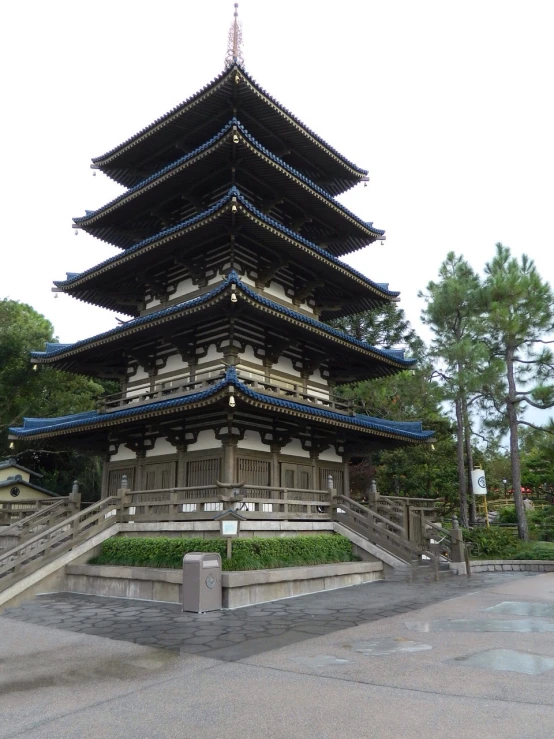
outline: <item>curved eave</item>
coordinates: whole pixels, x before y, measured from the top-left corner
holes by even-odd
[[[55,281],[54,284],[59,291],[73,294],[80,299],[110,308],[131,315],[128,306],[118,304],[116,300],[98,299],[94,293],[95,287],[94,282],[98,283],[97,289],[105,291],[105,287],[100,281],[116,271],[123,273],[130,268],[129,263],[144,256],[155,250],[161,250],[171,243],[197,231],[229,213],[233,196],[238,204],[238,215],[243,214],[253,223],[303,252],[355,284],[357,291],[361,288],[367,291],[367,296],[358,296],[352,301],[358,311],[375,308],[375,302],[392,301],[398,299],[399,293],[385,289],[316,245],[285,227],[277,221],[265,215],[251,204],[235,187],[230,192],[211,207],[202,213],[176,226],[161,232],[154,236],[82,273],[63,281]],[[329,318],[352,313],[350,308],[339,312],[329,312]]]
[[[256,158],[280,173],[296,188],[309,197],[321,216],[323,212],[319,210],[319,204],[324,204],[329,211],[334,214],[333,222],[341,225],[351,236],[344,238],[344,243],[333,244],[328,247],[335,255],[341,256],[379,239],[384,240],[384,230],[373,228],[372,224],[364,221],[339,203],[329,193],[267,150],[252,137],[237,120],[233,119],[214,137],[197,149],[156,173],[94,212],[73,219],[75,225],[121,248],[134,245],[128,241],[132,236],[116,236],[108,223],[106,227],[106,217],[119,212],[120,217],[125,218],[125,212],[133,202],[153,189],[163,185],[173,178],[183,173],[203,159],[214,154],[228,142],[238,148],[242,144]],[[239,138],[238,142],[232,141],[235,136]]]
[[[148,159],[157,152],[176,143],[186,133],[187,119],[194,129],[198,124],[198,119],[208,115],[205,126],[209,126],[210,112],[208,105],[204,114],[201,109],[212,98],[220,96],[222,108],[226,97],[233,97],[237,83],[240,95],[251,94],[252,102],[261,101],[258,117],[263,118],[267,128],[296,148],[301,149],[305,157],[320,160],[322,168],[333,174],[333,194],[340,194],[367,175],[367,171],[355,165],[328,144],[273,98],[239,66],[235,66],[220,75],[196,94],[117,147],[101,156],[93,158],[93,165],[105,172],[113,179],[126,186],[133,186],[137,181],[137,176],[129,165],[129,161],[136,165]],[[270,121],[264,112],[269,112]],[[252,110],[250,114],[255,115],[256,111]],[[236,83],[237,73],[240,79]],[[242,102],[239,97],[239,109]]]
[[[239,381],[233,372],[229,372],[225,378],[208,390],[173,399],[114,412],[93,414],[86,418],[63,417],[59,419],[46,419],[57,423],[29,428],[9,428],[10,438],[17,439],[33,437],[38,439],[61,437],[120,426],[128,422],[140,422],[161,416],[167,416],[188,409],[193,410],[214,404],[228,397],[230,385],[235,399],[234,412],[240,410],[241,403],[267,412],[278,413],[307,420],[313,423],[367,434],[371,436],[403,443],[412,443],[417,444],[429,442],[433,435],[432,431],[416,432],[393,428],[393,423],[385,421],[380,424],[377,419],[367,420],[361,417],[351,416],[294,402],[263,395],[253,390]]]
[[[232,274],[213,290],[199,297],[141,317],[103,333],[50,353],[32,352],[31,356],[36,363],[45,364],[64,363],[85,353],[110,343],[114,344],[159,325],[181,319],[185,316],[213,305],[227,297],[234,289],[238,299],[242,300],[263,312],[268,312],[279,319],[293,324],[300,329],[329,340],[373,361],[388,369],[383,374],[394,373],[412,367],[416,360],[399,359],[393,356],[386,350],[379,350],[315,319],[306,316],[259,295],[247,285],[241,282],[236,273]],[[66,365],[63,369],[72,369]]]

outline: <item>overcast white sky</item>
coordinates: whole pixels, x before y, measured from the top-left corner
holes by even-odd
[[[518,253],[525,251],[535,260],[543,276],[551,281],[554,262],[552,220],[554,157],[554,108],[552,97],[554,3],[550,0],[417,0],[319,0],[241,1],[239,11],[243,23],[246,69],[264,88],[349,158],[370,171],[369,187],[359,186],[342,198],[347,206],[388,233],[384,247],[376,243],[347,260],[370,277],[402,291],[402,306],[417,329],[422,305],[416,294],[433,278],[448,249],[463,253],[477,270],[492,256],[495,242],[502,241]],[[93,178],[89,159],[110,149],[201,88],[222,70],[233,7],[232,0],[157,0],[97,0],[93,3],[30,0],[3,3],[0,20],[3,30],[0,58],[3,70],[2,159],[2,260],[0,295],[27,302],[51,319],[61,342],[71,342],[115,326],[115,314],[51,293],[52,281],[91,266],[119,251],[85,234],[73,235],[70,218],[100,206],[121,191],[102,174]]]

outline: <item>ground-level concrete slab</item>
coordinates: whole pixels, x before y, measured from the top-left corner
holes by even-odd
[[[461,587],[462,577],[434,584],[375,583],[236,611],[193,616],[172,609],[112,599],[49,596],[8,611],[0,620],[0,738],[27,737],[31,739],[98,738],[208,738],[291,737],[423,739],[438,733],[454,739],[478,736],[507,739],[550,739],[554,734],[554,633],[458,631],[410,633],[405,622],[517,619],[522,617],[491,609],[503,602],[550,602],[540,596],[554,590],[554,574],[517,580],[515,575],[491,574],[472,578],[469,586]],[[164,650],[129,642],[146,638],[131,634],[139,625],[144,634],[160,634],[161,621],[168,626]],[[235,655],[217,642],[224,636],[213,633],[225,622],[227,642],[235,638]],[[194,655],[194,645],[204,650]]]

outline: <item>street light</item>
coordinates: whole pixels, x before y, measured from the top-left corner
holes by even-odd
[[[507,495],[507,479],[503,479],[502,482],[503,482],[504,490],[504,496],[506,499]]]

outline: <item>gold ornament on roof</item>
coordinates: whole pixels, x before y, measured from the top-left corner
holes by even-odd
[[[234,18],[229,30],[227,54],[225,60],[225,68],[229,68],[236,63],[243,65],[244,61],[242,49],[242,24],[238,19],[238,3],[234,3]]]

